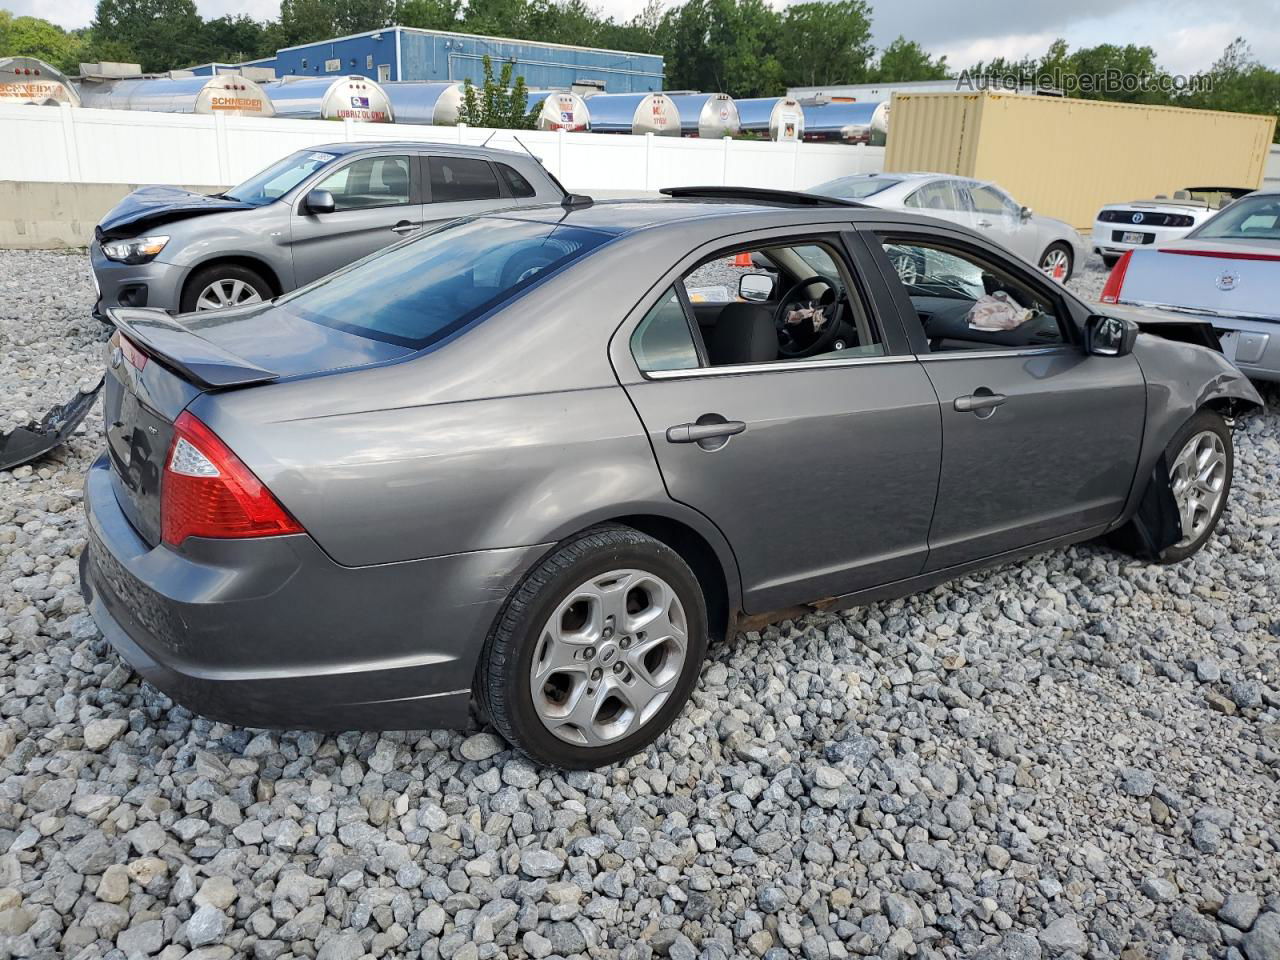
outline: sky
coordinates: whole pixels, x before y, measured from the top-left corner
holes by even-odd
[[[874,40],[880,48],[901,34],[920,43],[935,56],[945,54],[951,66],[959,68],[1000,55],[1013,59],[1041,54],[1055,37],[1065,38],[1072,47],[1131,42],[1153,46],[1163,67],[1178,74],[1207,68],[1238,35],[1247,38],[1259,60],[1271,66],[1280,66],[1280,0],[1073,0],[1069,3],[1036,0],[872,0]],[[70,29],[89,24],[96,0],[0,0],[0,6],[18,14],[44,17]],[[200,13],[207,18],[242,13],[261,19],[277,17],[280,0],[195,0]],[[591,0],[605,12],[622,20],[641,10],[645,0]]]

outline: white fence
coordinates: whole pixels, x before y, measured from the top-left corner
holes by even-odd
[[[882,170],[884,148],[857,146],[571,133],[494,131],[476,128],[250,118],[12,105],[0,105],[0,180],[85,183],[233,185],[294,150],[337,141],[393,140],[482,144],[519,150],[514,135],[572,190],[654,191],[662,187],[688,185],[730,185],[802,190],[838,176]]]

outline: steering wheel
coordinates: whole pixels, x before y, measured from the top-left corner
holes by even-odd
[[[838,337],[843,323],[843,307],[838,286],[820,275],[813,275],[794,284],[781,298],[775,311],[774,319],[779,335],[779,355],[786,358],[800,359],[828,352]],[[828,318],[822,329],[814,331],[811,324],[803,324],[806,329],[802,330],[786,325],[786,316],[793,304],[793,299],[799,292],[818,282],[829,288],[826,294],[819,298],[818,304],[830,297],[830,302],[822,305]]]

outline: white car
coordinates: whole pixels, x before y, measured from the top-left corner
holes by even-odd
[[[1087,259],[1089,248],[1075,229],[1065,222],[1033,213],[1028,207],[1020,205],[999,187],[991,183],[956,176],[931,173],[879,173],[842,177],[811,188],[808,192],[862,203],[882,208],[913,212],[946,220],[973,229],[1038,267],[1056,280],[1064,282],[1072,276],[1075,265]]]
[[[1092,234],[1092,244],[1109,268],[1127,251],[1180,239],[1211,218],[1226,205],[1251,191],[1245,189],[1212,187],[1201,187],[1175,191],[1172,199],[1161,196],[1151,200],[1142,200],[1105,206],[1097,215]]]

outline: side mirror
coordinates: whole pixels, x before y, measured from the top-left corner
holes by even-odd
[[[1131,320],[1099,315],[1094,315],[1087,320],[1085,332],[1085,343],[1087,352],[1092,355],[1114,357],[1125,356],[1132,352],[1139,330],[1138,325]]]
[[[1021,220],[1026,221],[1031,219],[1033,215],[1033,211],[1029,207],[1025,205],[1021,207],[1020,214]]]
[[[313,189],[305,196],[304,205],[307,212],[314,214],[333,213],[336,209],[336,204],[333,195],[329,191],[322,189]]]
[[[741,276],[738,285],[738,295],[741,300],[749,302],[766,302],[772,294],[774,285],[772,278],[765,274],[750,273]]]

